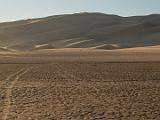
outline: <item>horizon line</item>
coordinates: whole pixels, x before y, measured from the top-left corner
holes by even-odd
[[[102,12],[74,12],[76,13],[71,13],[57,14],[43,16],[37,17],[35,17],[21,18],[13,20],[1,21],[0,20],[0,24],[5,23],[15,22],[22,21],[30,20],[39,19],[50,17],[62,15],[67,15],[82,14],[95,14],[93,13],[102,14],[109,15],[113,15],[121,17],[125,17],[123,18],[128,17],[139,17],[153,15],[160,15],[160,13],[151,13],[140,15],[129,15],[127,16],[115,14]]]

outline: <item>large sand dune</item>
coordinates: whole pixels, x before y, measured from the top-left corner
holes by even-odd
[[[88,48],[107,49],[111,49],[128,48],[149,46],[158,45],[160,44],[160,15],[151,15],[145,16],[123,17],[114,15],[110,15],[99,13],[84,13],[80,14],[75,14],[52,16],[44,18],[33,19],[4,23],[0,23],[0,47],[6,47],[9,49],[22,50],[20,51],[37,50],[38,45],[47,45],[38,47],[38,49],[44,49],[67,48]]]

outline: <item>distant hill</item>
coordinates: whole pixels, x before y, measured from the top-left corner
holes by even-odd
[[[84,48],[107,49],[117,49],[137,47],[151,46],[156,45],[160,45],[160,15],[156,14],[145,16],[141,16],[123,17],[115,15],[111,15],[100,13],[75,13],[77,14],[72,14],[51,16],[44,18],[31,19],[12,22],[0,23],[0,48],[6,48],[7,50],[12,49],[24,51],[22,50],[34,50],[45,49],[66,48]]]

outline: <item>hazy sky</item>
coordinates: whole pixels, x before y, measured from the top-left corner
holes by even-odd
[[[111,14],[115,14],[123,16],[143,15],[156,13],[160,13],[160,0],[0,0],[0,22],[5,21],[10,21],[14,20],[31,18],[36,17],[40,17],[52,15],[61,14],[71,13],[80,12],[101,12]]]

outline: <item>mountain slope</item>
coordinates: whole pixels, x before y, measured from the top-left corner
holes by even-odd
[[[19,21],[4,23],[0,23],[0,47],[7,47],[7,49],[24,50],[50,49],[61,48],[84,48],[115,49],[133,47],[139,47],[155,45],[160,45],[160,15],[139,16],[129,17],[123,17],[114,15],[110,15],[99,13],[76,13],[78,14],[60,15],[47,17],[45,18],[31,19]]]

